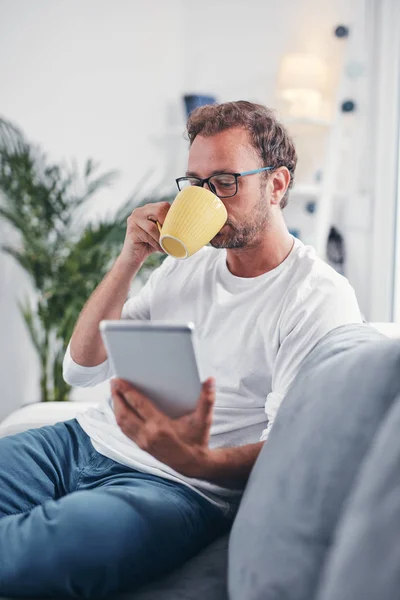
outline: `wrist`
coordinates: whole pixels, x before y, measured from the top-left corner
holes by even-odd
[[[185,469],[186,473],[182,473],[190,477],[203,479],[207,477],[207,473],[209,473],[212,460],[211,454],[211,450],[207,447],[206,448],[200,447],[191,447],[191,451],[189,456],[187,462]]]
[[[133,277],[139,270],[143,264],[146,258],[142,258],[137,256],[132,257],[122,252],[115,261],[114,266],[118,269],[120,269],[131,277]]]

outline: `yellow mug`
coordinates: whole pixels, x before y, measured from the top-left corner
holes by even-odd
[[[227,219],[227,212],[225,206],[217,196],[207,189],[197,186],[190,186],[180,191],[173,202],[168,212],[162,227],[157,223],[160,233],[159,243],[165,252],[177,259],[185,259],[192,255],[210,242],[213,238],[223,227]]]

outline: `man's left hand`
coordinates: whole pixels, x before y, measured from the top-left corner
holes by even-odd
[[[215,381],[212,377],[203,382],[201,393],[196,407],[194,411],[180,418],[172,419],[157,409],[151,400],[126,381],[122,379],[114,379],[110,382],[116,420],[123,433],[135,442],[142,449],[180,473],[187,476],[195,476],[199,468],[199,462],[206,462],[209,451],[208,446],[213,408],[215,400]]]

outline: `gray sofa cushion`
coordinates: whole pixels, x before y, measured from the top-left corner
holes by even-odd
[[[114,600],[227,600],[227,558],[228,534],[218,539],[192,559],[169,575],[156,582],[144,586],[136,592],[118,595]]]
[[[233,527],[229,547],[229,592],[232,600],[309,600],[314,597],[319,575],[339,516],[360,465],[382,420],[400,391],[400,341],[386,339],[368,325],[343,326],[326,335],[310,354],[282,404],[270,435],[254,467]]]
[[[317,596],[318,600],[393,600],[399,597],[400,589],[400,430],[400,395],[383,422],[360,469],[356,482],[349,497],[347,507],[343,512],[335,534],[335,539],[325,565],[325,569]]]

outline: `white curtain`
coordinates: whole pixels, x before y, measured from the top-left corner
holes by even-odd
[[[368,106],[370,134],[366,153],[371,176],[371,188],[373,203],[372,221],[370,295],[369,321],[390,321],[394,319],[395,308],[394,304],[395,288],[396,210],[398,191],[399,149],[400,95],[400,0],[366,0],[366,28],[367,56],[369,68],[369,91]]]
[[[397,184],[397,207],[396,230],[396,245],[395,268],[395,283],[394,306],[394,320],[396,323],[400,323],[400,128],[399,128],[398,151],[398,161]]]

